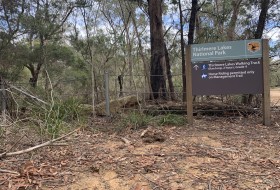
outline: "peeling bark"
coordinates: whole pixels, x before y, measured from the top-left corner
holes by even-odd
[[[148,5],[150,20],[150,26],[151,48],[151,71],[150,69],[151,76],[150,76],[152,92],[152,97],[155,99],[161,98],[165,99],[167,98],[166,87],[166,83],[164,75],[166,74],[164,73],[165,67],[165,59],[164,38],[163,34],[162,13],[162,1],[160,0],[150,0],[148,1]]]

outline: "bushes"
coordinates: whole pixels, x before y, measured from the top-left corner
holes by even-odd
[[[53,137],[53,138],[57,136],[62,129],[69,123],[75,121],[79,121],[80,119],[81,108],[79,106],[80,102],[72,98],[69,99],[64,101],[58,101],[56,102],[45,112],[44,117],[45,125],[44,123],[44,128],[47,133]]]
[[[124,115],[121,119],[119,126],[120,127],[129,127],[134,129],[138,129],[146,126],[150,123],[152,116],[147,115],[142,113],[137,112],[133,112],[126,115]]]
[[[145,127],[149,125],[158,126],[182,126],[186,125],[187,121],[186,117],[183,115],[179,115],[173,114],[154,116],[148,115],[141,113],[137,112],[133,112],[123,116],[120,121],[119,126],[120,127],[129,127],[135,129],[137,129]]]
[[[181,115],[171,114],[167,114],[169,115],[162,115],[159,117],[159,121],[157,123],[158,125],[163,126],[169,125],[176,126],[181,126],[186,125],[187,121],[186,117]]]

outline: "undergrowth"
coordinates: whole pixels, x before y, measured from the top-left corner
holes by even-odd
[[[60,133],[67,131],[68,131],[72,124],[79,123],[83,122],[83,117],[81,114],[81,108],[79,107],[80,103],[78,100],[71,98],[64,101],[56,100],[52,105],[48,106],[44,109],[36,110],[34,110],[33,116],[37,117],[41,124],[40,127],[40,132],[41,136],[46,136],[46,135],[51,137],[54,138],[58,137]]]
[[[124,128],[139,129],[145,127],[149,125],[156,126],[182,126],[186,125],[187,121],[186,117],[183,115],[170,114],[166,115],[153,116],[138,112],[133,112],[122,116],[119,122],[118,127],[123,129]]]
[[[146,126],[150,123],[152,116],[147,115],[142,113],[137,112],[133,112],[126,115],[123,115],[118,125],[121,128],[126,128],[128,127],[134,129],[138,129]]]
[[[157,124],[160,126],[169,126],[167,125],[176,126],[181,126],[186,125],[187,121],[186,117],[182,115],[170,114],[166,114],[168,115],[160,115],[158,119]]]

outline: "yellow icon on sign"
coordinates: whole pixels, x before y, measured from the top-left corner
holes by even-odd
[[[256,52],[259,51],[261,46],[260,47],[260,42],[254,41],[252,41],[247,44],[247,49],[252,52]]]

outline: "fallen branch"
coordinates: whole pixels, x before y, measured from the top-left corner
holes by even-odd
[[[65,143],[54,143],[52,144],[48,145],[50,146],[69,146],[69,144]]]
[[[62,139],[71,135],[81,129],[79,128],[75,130],[58,138],[54,139],[38,145],[22,150],[14,152],[10,152],[10,153],[5,152],[1,154],[0,155],[0,160],[1,158],[10,157],[16,155],[18,155],[30,152],[43,147],[45,146],[49,146],[53,144],[53,143]]]
[[[142,174],[140,174],[141,176],[151,183],[156,187],[152,188],[155,189],[159,187],[161,188],[165,188],[163,186],[155,182]]]
[[[193,145],[195,146],[205,148],[213,149],[217,151],[218,150],[222,151],[235,152],[239,152],[241,151],[230,148],[227,148],[213,147],[202,144],[197,144],[199,145]]]
[[[32,99],[37,100],[37,101],[42,103],[46,105],[48,105],[50,104],[46,102],[28,93],[12,85],[8,85],[11,87],[9,88],[12,88],[18,91],[26,96],[31,98]]]
[[[161,153],[152,153],[148,154],[126,154],[123,156],[128,157],[134,156],[132,157],[138,156],[142,157],[145,156],[149,157],[150,156],[165,157],[186,157],[197,156],[199,155],[192,153],[194,154],[178,153],[171,153],[167,154]]]
[[[142,137],[148,132],[149,128],[146,129],[141,133],[140,137]]]
[[[16,171],[8,170],[4,169],[0,169],[0,173],[8,173],[18,175],[20,175],[20,173]]]
[[[10,147],[8,151],[6,151],[4,153],[0,154],[0,156],[3,155],[7,154],[7,152],[11,151],[19,143],[26,134],[23,135],[16,143],[14,143],[14,145],[12,145],[12,147]],[[1,158],[1,157],[0,157]]]
[[[120,137],[121,140],[126,144],[131,144],[131,142],[127,139],[123,137]]]

